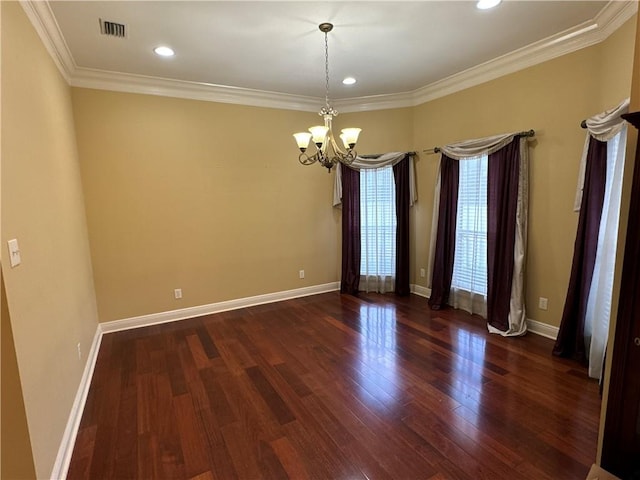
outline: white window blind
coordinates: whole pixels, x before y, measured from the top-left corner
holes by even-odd
[[[469,293],[487,295],[487,208],[488,156],[482,156],[459,161],[459,183],[455,254],[452,282],[452,287]]]
[[[386,284],[385,277],[395,277],[396,239],[396,218],[395,185],[392,166],[375,169],[360,169],[361,242],[361,275],[367,277],[374,277]]]

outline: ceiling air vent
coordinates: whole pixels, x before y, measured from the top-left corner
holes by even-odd
[[[99,19],[101,32],[104,35],[122,38],[126,38],[126,29],[124,24],[110,21]]]

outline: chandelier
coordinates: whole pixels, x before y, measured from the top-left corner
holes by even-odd
[[[339,162],[349,166],[355,159],[358,153],[354,150],[361,128],[346,128],[341,130],[340,138],[344,146],[344,152],[337,144],[332,131],[332,118],[339,114],[330,104],[329,95],[329,70],[328,47],[328,34],[333,28],[332,23],[321,23],[318,28],[325,34],[325,106],[317,113],[324,118],[324,125],[310,127],[308,132],[300,132],[293,135],[301,152],[299,160],[302,165],[310,165],[317,162],[329,171]],[[311,140],[315,146],[316,153],[310,156],[306,152]]]

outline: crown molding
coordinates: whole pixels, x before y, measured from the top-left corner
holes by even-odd
[[[63,76],[71,86],[226,103],[281,109],[316,112],[325,99],[212,84],[178,80],[85,68],[76,65],[47,1],[35,0],[19,0],[22,6],[45,46]],[[460,91],[602,42],[634,15],[638,9],[638,1],[611,0],[592,20],[484,63],[412,91],[393,94],[338,99],[334,99],[335,106],[344,113],[411,107]]]
[[[417,105],[414,92],[402,92],[402,93],[379,95],[339,99],[334,99],[332,102],[339,112],[344,113],[357,112],[387,109],[409,107]],[[316,111],[319,104],[316,103]],[[320,101],[324,102],[324,98]]]
[[[608,4],[599,12],[595,19],[595,23],[599,26],[599,30],[602,34],[602,40],[607,38],[619,28],[638,11],[638,0],[627,1],[615,0],[610,0]]]
[[[181,98],[271,108],[306,111],[318,111],[318,105],[324,104],[324,99],[312,97],[263,91],[244,88],[177,80],[117,72],[114,72],[78,67],[69,82],[71,86],[107,90]]]
[[[48,1],[24,0],[20,0],[19,2],[48,52],[62,75],[69,84],[77,68],[73,58],[51,9]]]

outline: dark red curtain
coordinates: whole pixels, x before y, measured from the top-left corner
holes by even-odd
[[[410,247],[409,230],[410,196],[410,183],[409,178],[410,164],[411,158],[407,155],[403,160],[393,166],[393,170],[395,182],[396,200],[396,215],[397,219],[396,238],[396,270],[395,293],[402,296],[410,295],[410,262],[409,251]]]
[[[582,201],[574,247],[574,253],[570,279],[561,322],[557,339],[552,354],[563,357],[572,358],[586,365],[587,361],[587,356],[584,338],[585,315],[595,262],[600,224],[605,191],[607,159],[607,143],[591,138],[589,144],[586,162]]]
[[[432,310],[438,310],[447,304],[451,287],[455,250],[456,226],[459,177],[459,166],[458,161],[450,158],[443,154],[441,160],[441,184],[437,232],[432,280],[432,288],[430,297],[428,302]]]
[[[342,165],[341,168],[342,178],[342,257],[341,280],[341,293],[345,293],[354,295],[358,293],[360,278],[361,255],[360,188],[360,172]]]
[[[515,137],[513,141],[498,151],[488,156],[487,225],[487,318],[490,325],[505,332],[509,327],[508,319],[509,315],[514,264],[514,254],[520,163],[520,137]]]

